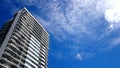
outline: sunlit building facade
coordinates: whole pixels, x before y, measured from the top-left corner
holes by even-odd
[[[20,10],[14,15],[14,17],[4,24],[0,31],[0,68],[49,68],[47,67],[48,63],[47,65],[48,59],[47,61],[48,57],[49,41],[49,34],[47,32],[42,26],[31,14],[26,8],[24,8]]]

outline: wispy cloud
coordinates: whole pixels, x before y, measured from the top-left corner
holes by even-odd
[[[106,50],[110,50],[116,47],[120,46],[120,37],[119,37],[112,39],[110,45],[109,46],[104,49]]]
[[[59,46],[63,46],[63,49],[61,49],[57,52],[60,52],[64,49],[66,49],[67,52],[69,51],[70,53],[61,53],[62,56],[66,56],[67,58],[67,55],[72,56],[72,55],[77,56],[75,55],[78,51],[77,58],[79,58],[81,61],[83,57],[85,60],[87,56],[87,58],[90,57],[92,54],[88,52],[81,51],[83,50],[87,51],[91,51],[92,49],[96,44],[91,43],[102,35],[97,35],[97,33],[93,32],[97,30],[95,29],[100,27],[98,26],[105,23],[101,22],[103,23],[96,22],[99,17],[100,18],[103,14],[104,16],[104,12],[98,11],[99,10],[98,1],[84,0],[75,0],[65,1],[64,3],[61,1],[54,0],[49,2],[48,3],[46,6],[47,6],[47,10],[49,9],[49,11],[47,11],[47,15],[48,20],[41,24],[44,24],[46,28],[47,27],[51,34],[53,34],[56,39],[57,40],[61,43],[63,43]],[[89,46],[88,44],[92,44],[94,45]],[[79,54],[79,52],[83,52],[81,53],[83,54]],[[72,46],[72,47],[70,46],[71,44]],[[103,31],[104,32],[105,28]],[[46,10],[45,8],[44,10]],[[39,20],[41,20],[40,18]],[[94,21],[95,19],[96,21]],[[87,44],[85,44],[86,42]],[[59,54],[60,57],[60,53]],[[87,54],[89,53],[89,55]],[[45,23],[46,22],[48,23]],[[88,48],[89,47],[91,48]],[[71,50],[73,51],[70,51]],[[84,52],[84,55],[83,53]],[[57,55],[56,56],[57,58]]]
[[[120,38],[116,38],[112,40],[111,44],[115,45],[119,45],[120,43]]]
[[[89,0],[69,0],[71,1],[67,1],[67,5],[65,6],[65,10],[62,9],[61,5],[64,5],[60,3],[62,2],[53,2],[48,4],[52,10],[50,10],[50,15],[51,19],[50,20],[55,23],[55,26],[59,27],[58,31],[55,31],[61,33],[60,31],[63,31],[62,35],[60,35],[60,34],[56,37],[59,38],[59,36],[63,36],[68,40],[70,36],[67,37],[65,31],[66,33],[67,31],[67,35],[71,35],[76,36],[71,38],[75,40],[73,41],[72,45],[74,46],[73,48],[77,46],[78,44],[78,48],[84,47],[83,48],[87,45],[81,45],[82,41],[79,41],[81,40],[85,40],[82,38],[90,38],[87,42],[85,41],[82,42],[84,43],[88,43],[88,41],[92,40],[96,40],[98,42],[97,44],[96,42],[96,45],[92,43],[91,50],[95,48],[92,46],[101,45],[105,45],[103,44],[99,44],[100,41],[103,39],[103,40],[107,40],[105,39],[102,38],[97,40],[95,39],[101,37],[102,34],[103,36],[103,37],[108,35],[104,35],[104,32],[106,33],[106,32],[110,33],[108,32],[110,31],[106,31],[106,28],[110,29],[111,30],[115,29],[119,27],[119,13],[118,15],[114,15],[119,11],[114,8],[118,6],[119,5],[111,6],[115,4],[116,4],[116,2],[120,3],[118,1],[114,2],[110,1],[106,1],[102,0],[98,1],[92,0],[93,1]],[[102,25],[102,28],[105,23],[108,23],[107,24],[107,25],[102,31],[101,35],[100,35],[98,35],[99,30],[95,33],[96,32],[93,32],[97,30],[97,28],[101,28],[100,24],[101,25]],[[106,22],[105,21],[101,23],[100,22],[100,20],[97,21],[98,18],[100,18],[103,17],[103,20],[106,20]],[[78,42],[80,43],[76,44],[75,45],[76,40],[79,40]],[[112,16],[110,15],[111,13],[112,11]],[[87,44],[88,48],[90,46]],[[89,55],[91,54],[87,55],[85,56],[91,56]],[[88,50],[89,52],[89,49],[85,49]],[[110,14],[109,12],[110,9]],[[92,20],[97,20],[95,21]],[[81,58],[81,53],[80,56]],[[112,4],[113,2],[114,4]],[[97,37],[95,38],[93,37]],[[86,36],[88,37],[85,37]],[[61,39],[62,41],[62,38]]]
[[[55,52],[55,56],[58,57],[59,57],[63,56],[67,58],[68,56],[66,55],[69,55],[69,57],[73,57],[78,59],[81,60],[86,59],[94,55],[92,52],[92,50],[97,50],[101,45],[102,41],[104,42],[109,35],[109,30],[113,30],[117,28],[120,28],[120,5],[119,7],[120,0],[112,1],[114,0],[98,0],[100,1],[94,0],[48,0],[33,0],[25,1],[27,0],[24,0],[16,2],[19,3],[19,2],[23,4],[22,6],[32,6],[36,7],[37,11],[35,11],[34,15],[48,31],[52,36],[53,34],[53,39],[56,40],[56,46],[53,46],[53,48],[57,46],[60,48],[59,50],[53,49],[52,52]],[[112,43],[113,46],[120,43],[119,39],[114,39]],[[106,46],[106,42],[102,45]],[[56,52],[57,52],[59,53],[58,56]],[[60,53],[62,52],[64,52],[65,53]],[[111,42],[109,41],[108,41],[109,43]],[[12,6],[14,6],[13,4]]]

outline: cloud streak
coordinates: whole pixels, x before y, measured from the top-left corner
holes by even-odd
[[[86,56],[87,58],[91,56],[91,54],[90,55],[89,51],[91,52],[91,50],[95,50],[98,49],[99,42],[99,41],[103,40],[98,38],[106,32],[107,25],[104,29],[103,29],[100,35],[96,31],[97,28],[99,28],[105,24],[103,23],[107,23],[109,29],[110,28],[114,29],[117,27],[113,27],[116,26],[118,26],[117,23],[110,21],[117,21],[115,20],[111,20],[114,18],[109,18],[112,16],[109,16],[109,9],[111,5],[107,5],[111,2],[102,0],[99,1],[92,0],[67,0],[63,3],[62,1],[52,0],[54,1],[50,1],[47,5],[49,10],[47,13],[48,13],[48,19],[49,17],[48,23],[49,21],[50,25],[46,25],[44,26],[49,27],[48,30],[49,31],[53,34],[56,39],[59,40],[60,43],[64,43],[65,40],[66,42],[67,41],[66,44],[61,44],[63,45],[60,46],[64,46],[65,49],[70,50],[69,49],[69,48],[71,49],[73,50],[72,54],[78,53],[77,56],[77,58],[81,59],[81,55],[83,57],[84,55],[84,59]],[[99,18],[102,18],[100,17],[105,17],[102,19],[104,19],[108,22],[100,22]],[[89,43],[89,40],[92,45],[90,46],[87,44],[83,44],[85,43]],[[91,42],[95,42],[93,41],[98,42],[98,43],[94,44]],[[79,54],[80,51],[85,53],[83,54]],[[61,55],[71,55],[66,53],[64,54]],[[83,51],[85,50],[88,51],[88,52],[85,52]],[[84,38],[88,40],[84,41]],[[113,23],[115,23],[115,25],[113,26]],[[74,37],[69,38],[71,37],[69,36],[73,36]],[[94,46],[97,47],[98,48],[94,48]],[[72,42],[70,45],[69,42]],[[67,47],[65,48],[66,45],[67,43]],[[71,47],[71,45],[72,43],[72,48]],[[70,38],[71,40],[69,40]],[[89,55],[87,54],[89,53]],[[55,27],[52,27],[53,26]],[[88,47],[90,48],[87,48]]]
[[[97,53],[97,48],[99,51],[99,48],[102,42],[100,42],[106,40],[106,38],[110,37],[109,32],[110,34],[109,30],[113,30],[117,28],[120,28],[120,9],[120,5],[119,7],[120,0],[112,1],[114,0],[98,0],[100,1],[92,0],[48,0],[31,0],[27,1],[23,0],[25,1],[17,1],[24,4],[21,6],[35,6],[37,10],[35,14],[33,11],[35,17],[40,21],[42,25],[46,28],[51,35],[53,35],[52,39],[56,40],[56,46],[50,46],[53,47],[53,48],[57,46],[61,49],[55,50],[57,49],[53,49],[52,52],[55,52],[56,58],[57,56],[56,52],[60,53],[58,54],[59,57],[64,56],[65,58],[69,55],[71,57],[77,58],[81,60],[84,58],[86,59],[86,57],[88,58],[94,55],[92,54],[94,53],[89,53],[94,51],[91,50],[95,50]],[[120,40],[117,40],[118,42],[113,42],[112,46],[113,45],[118,44],[119,41]],[[64,49],[65,51],[65,53],[60,54]],[[102,45],[106,46],[106,42]],[[112,41],[108,41],[109,43]],[[102,39],[101,37],[102,35]]]

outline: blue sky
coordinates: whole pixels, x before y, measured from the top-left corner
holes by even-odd
[[[23,7],[26,7],[32,14],[35,18],[40,21],[42,25],[43,25],[50,35],[50,44],[48,68],[120,68],[120,41],[120,0],[93,0],[13,0],[15,1],[9,0],[1,0],[0,5],[0,28],[4,23],[4,22],[8,20],[13,17],[13,14]]]

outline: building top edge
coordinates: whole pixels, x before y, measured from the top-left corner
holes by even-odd
[[[29,13],[31,17],[33,17],[36,22],[40,25],[47,34],[49,37],[49,34],[45,29],[35,17],[28,11],[26,7],[24,7],[20,10],[25,10]]]

